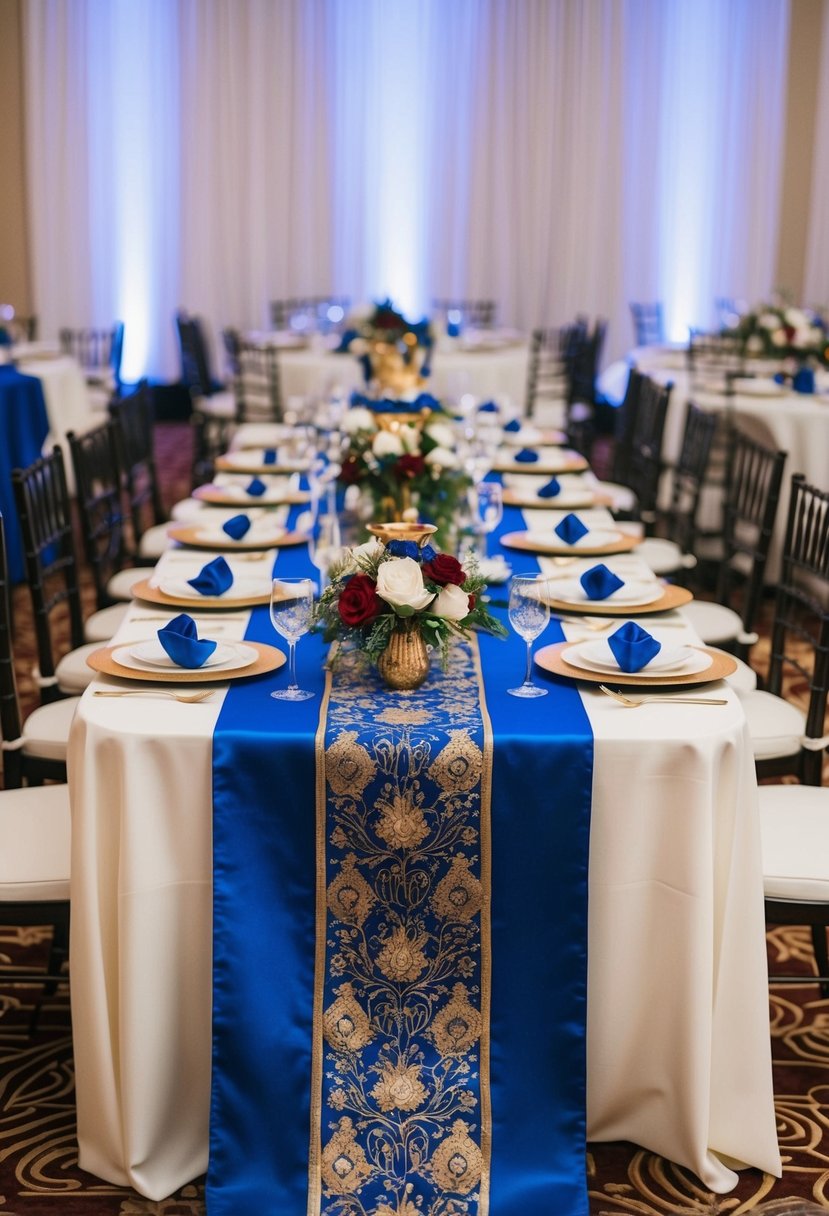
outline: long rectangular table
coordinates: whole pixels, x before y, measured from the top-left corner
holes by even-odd
[[[764,933],[755,778],[744,718],[736,695],[716,710],[677,705],[627,711],[584,685],[579,694],[592,730],[594,751],[589,868],[586,1134],[593,1140],[630,1140],[685,1166],[717,1193],[735,1186],[734,1161],[780,1174],[771,1085]],[[113,701],[84,696],[73,727],[69,759],[73,817],[72,997],[81,1167],[158,1200],[206,1170],[211,1050],[212,740],[225,693],[219,690],[211,702],[193,706],[140,698]],[[492,814],[515,839],[512,880],[518,889],[524,880],[520,857],[532,855],[533,841],[520,836],[529,809],[525,794],[492,804]],[[119,641],[152,636],[147,605],[137,605],[117,637]],[[308,640],[299,647],[300,676],[322,687]],[[693,639],[675,613],[661,626],[664,640]],[[552,751],[538,799],[549,799],[559,780]],[[296,723],[267,698],[275,737]],[[221,636],[242,638],[248,623],[245,615],[224,621]],[[504,643],[511,676],[520,672],[522,642]],[[544,991],[535,992],[526,1016],[544,1024]],[[506,512],[505,529],[521,524],[517,512]],[[161,560],[180,564],[188,559],[178,552]],[[285,816],[313,812],[285,805]],[[281,1108],[273,1117],[282,1123],[292,1113]]]

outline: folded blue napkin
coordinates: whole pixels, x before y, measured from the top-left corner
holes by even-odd
[[[624,581],[602,562],[582,573],[579,582],[590,600],[602,600],[607,598],[624,585]]]
[[[247,515],[239,514],[226,521],[222,526],[222,530],[234,540],[239,540],[243,538],[249,530],[251,526],[251,522]]]
[[[222,557],[217,557],[203,567],[197,576],[186,581],[201,594],[207,596],[219,596],[233,584],[233,574],[226,560]]]
[[[267,484],[257,477],[253,477],[246,487],[246,492],[249,496],[260,497],[267,491]]]
[[[813,369],[809,367],[800,367],[794,376],[793,381],[793,387],[796,392],[804,394],[813,394],[815,391],[815,378]]]
[[[589,531],[588,527],[583,523],[577,515],[573,513],[569,513],[555,526],[554,530],[561,540],[568,544],[574,544]]]
[[[216,640],[199,639],[195,622],[188,614],[180,614],[157,632],[158,640],[167,654],[176,665],[191,669],[201,667],[216,649],[217,644]]]
[[[513,419],[503,427],[504,431],[513,434],[518,433],[521,429],[521,421],[518,419]]]
[[[497,413],[499,408],[496,402],[490,400],[479,405],[478,410],[479,413]]]
[[[538,453],[532,449],[528,448],[523,448],[515,454],[514,459],[516,462],[527,463],[537,462],[539,458]]]
[[[552,477],[548,482],[537,491],[538,497],[545,498],[549,498],[557,496],[561,492],[561,487],[560,483],[556,477]]]
[[[266,449],[263,453],[263,461],[264,465],[274,465],[277,461],[277,449]]]
[[[608,644],[621,670],[628,673],[638,672],[648,664],[661,650],[661,643],[634,621],[627,621],[607,638]]]

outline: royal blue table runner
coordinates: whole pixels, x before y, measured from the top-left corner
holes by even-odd
[[[592,736],[576,689],[550,679],[546,698],[523,703],[505,692],[523,677],[524,642],[512,635],[508,642],[479,637],[480,658],[458,646],[448,677],[436,671],[415,694],[391,694],[375,679],[333,678],[326,707],[323,643],[311,636],[298,643],[298,681],[318,693],[312,701],[286,705],[268,696],[284,671],[230,686],[214,735],[214,1035],[208,1211],[211,1216],[320,1213],[329,1216],[525,1215],[531,1210],[585,1216],[585,1065],[587,857],[592,777]],[[310,573],[306,551],[280,552],[276,573]],[[265,608],[253,612],[247,637],[275,641]],[[532,555],[507,555],[515,568],[538,569]],[[506,511],[503,531],[517,527],[517,512]]]

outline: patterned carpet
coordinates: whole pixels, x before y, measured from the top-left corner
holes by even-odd
[[[778,1128],[785,1173],[779,1181],[752,1169],[744,1172],[736,1192],[718,1197],[703,1189],[692,1176],[667,1161],[627,1143],[590,1144],[587,1161],[591,1216],[738,1216],[746,1212],[781,1215],[829,1209],[829,1000],[820,1000],[815,985],[780,986],[770,991],[770,1021]],[[4,990],[0,984],[0,1216],[205,1216],[202,1180],[196,1180],[169,1199],[154,1203],[129,1190],[114,1187],[78,1170],[75,1136],[73,1070],[68,988],[45,999],[33,1034],[29,1024],[40,989]],[[188,427],[169,422],[158,427],[158,457],[168,505],[188,492],[190,462]],[[808,977],[812,967],[808,929],[771,929],[767,936],[770,960],[777,971],[785,969]],[[25,588],[17,588],[14,597],[16,655],[21,699],[25,709],[35,704],[35,691],[28,673],[34,648]],[[22,962],[36,969],[43,959],[48,932],[40,929],[0,930],[0,961]],[[762,671],[766,660],[769,607],[767,603],[753,662]],[[788,694],[802,700],[805,689],[793,684]],[[812,1202],[808,1208],[791,1204],[795,1196]],[[544,1212],[526,1216],[563,1216],[567,1213]]]

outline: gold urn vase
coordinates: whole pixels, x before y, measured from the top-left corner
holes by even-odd
[[[377,661],[378,672],[388,687],[398,691],[413,690],[421,686],[428,676],[430,664],[429,654],[419,624],[415,622],[408,623],[402,622],[392,632],[387,646]]]

